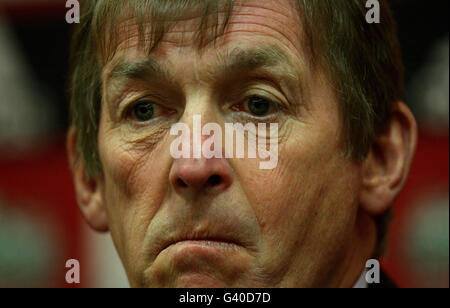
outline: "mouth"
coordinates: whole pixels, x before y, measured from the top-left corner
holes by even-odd
[[[161,251],[163,251],[169,248],[173,247],[190,246],[194,246],[207,249],[225,250],[236,250],[242,248],[242,244],[233,239],[218,237],[197,237],[189,237],[181,238],[169,241],[163,247]]]
[[[169,241],[164,245],[155,259],[152,266],[159,275],[167,275],[176,287],[225,287],[228,277],[234,277],[247,269],[249,259],[244,246],[235,241],[228,238],[216,237],[184,237]]]

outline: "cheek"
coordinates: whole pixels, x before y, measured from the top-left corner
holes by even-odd
[[[340,229],[348,227],[356,212],[356,202],[358,187],[358,166],[344,159],[336,134],[332,129],[328,133],[324,130],[316,134],[304,132],[302,137],[301,130],[298,123],[291,131],[289,138],[279,148],[279,161],[277,167],[272,170],[260,170],[255,166],[251,165],[241,166],[244,170],[242,178],[242,185],[257,217],[264,237],[266,258],[265,262],[270,263],[284,259],[285,262],[301,249],[311,245],[312,249],[321,246],[319,242],[323,241],[325,246],[330,241],[330,237],[342,233]],[[337,233],[326,235],[329,230]]]
[[[169,168],[171,161],[167,137],[167,123],[156,128],[147,131],[137,132],[126,127],[117,127],[105,120],[106,123],[100,125],[99,140],[99,152],[103,167],[106,187],[105,193],[120,196],[120,200],[128,202],[120,206],[126,209],[129,205],[133,205],[136,201],[142,199],[142,196],[150,191],[157,191],[163,186],[167,184]]]
[[[120,137],[107,134],[101,140],[99,137],[99,147],[104,173],[104,183],[103,196],[107,211],[111,234],[120,256],[128,269],[132,270],[139,262],[142,246],[148,226],[162,202],[168,183],[168,175],[171,158],[163,139],[149,150],[147,145],[123,142]]]

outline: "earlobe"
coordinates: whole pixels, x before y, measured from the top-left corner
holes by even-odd
[[[413,115],[407,106],[404,103],[400,102],[394,106],[391,118],[385,130],[377,135],[373,143],[369,153],[363,164],[362,175],[362,188],[360,198],[361,206],[369,213],[373,215],[379,215],[386,211],[391,205],[401,190],[407,178],[417,144],[417,125]]]
[[[81,211],[88,224],[95,230],[100,232],[104,232],[108,231],[107,217],[101,191],[101,183],[100,179],[95,179],[88,176],[85,169],[82,159],[77,157],[76,136],[76,131],[74,127],[71,127],[67,136],[67,147],[69,162],[71,167],[77,201]]]

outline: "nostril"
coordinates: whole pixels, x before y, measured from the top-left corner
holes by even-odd
[[[222,181],[221,177],[218,175],[215,174],[213,175],[209,178],[207,183],[211,186],[215,186],[220,184]]]
[[[178,178],[177,181],[178,186],[184,188],[188,187],[188,185],[180,178]]]

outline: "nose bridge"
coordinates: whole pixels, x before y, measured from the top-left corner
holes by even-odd
[[[208,123],[215,123],[220,126],[217,120],[217,113],[214,104],[211,100],[209,93],[196,87],[197,89],[186,95],[186,104],[183,117],[179,120],[189,128],[189,136],[190,153],[189,157],[174,158],[169,177],[171,185],[179,195],[188,196],[199,193],[218,194],[226,190],[232,184],[232,172],[231,167],[222,152],[222,143],[214,145],[214,152],[219,151],[221,155],[215,156],[208,158],[203,155],[202,146],[210,136],[202,134],[204,125]],[[215,148],[220,145],[220,149]],[[214,133],[223,133],[215,131]]]
[[[188,126],[192,124],[194,116],[201,116],[203,121],[212,121],[216,120],[216,107],[213,100],[213,95],[206,85],[204,86],[199,82],[193,82],[185,86],[185,106],[184,113],[182,119]]]
[[[209,135],[203,135],[204,130],[206,130],[205,134],[214,134],[211,130],[211,125],[215,126],[216,137],[220,136],[215,144],[218,146],[218,142],[224,139],[222,132],[223,130],[223,124],[217,104],[214,100],[214,96],[209,87],[200,83],[196,83],[187,87],[185,91],[186,95],[186,100],[184,112],[180,121],[190,129],[190,145],[191,157],[196,158],[201,158],[202,154],[202,146],[205,140],[209,139]],[[220,143],[220,152],[223,147],[222,141]],[[216,148],[213,149],[216,153]]]

